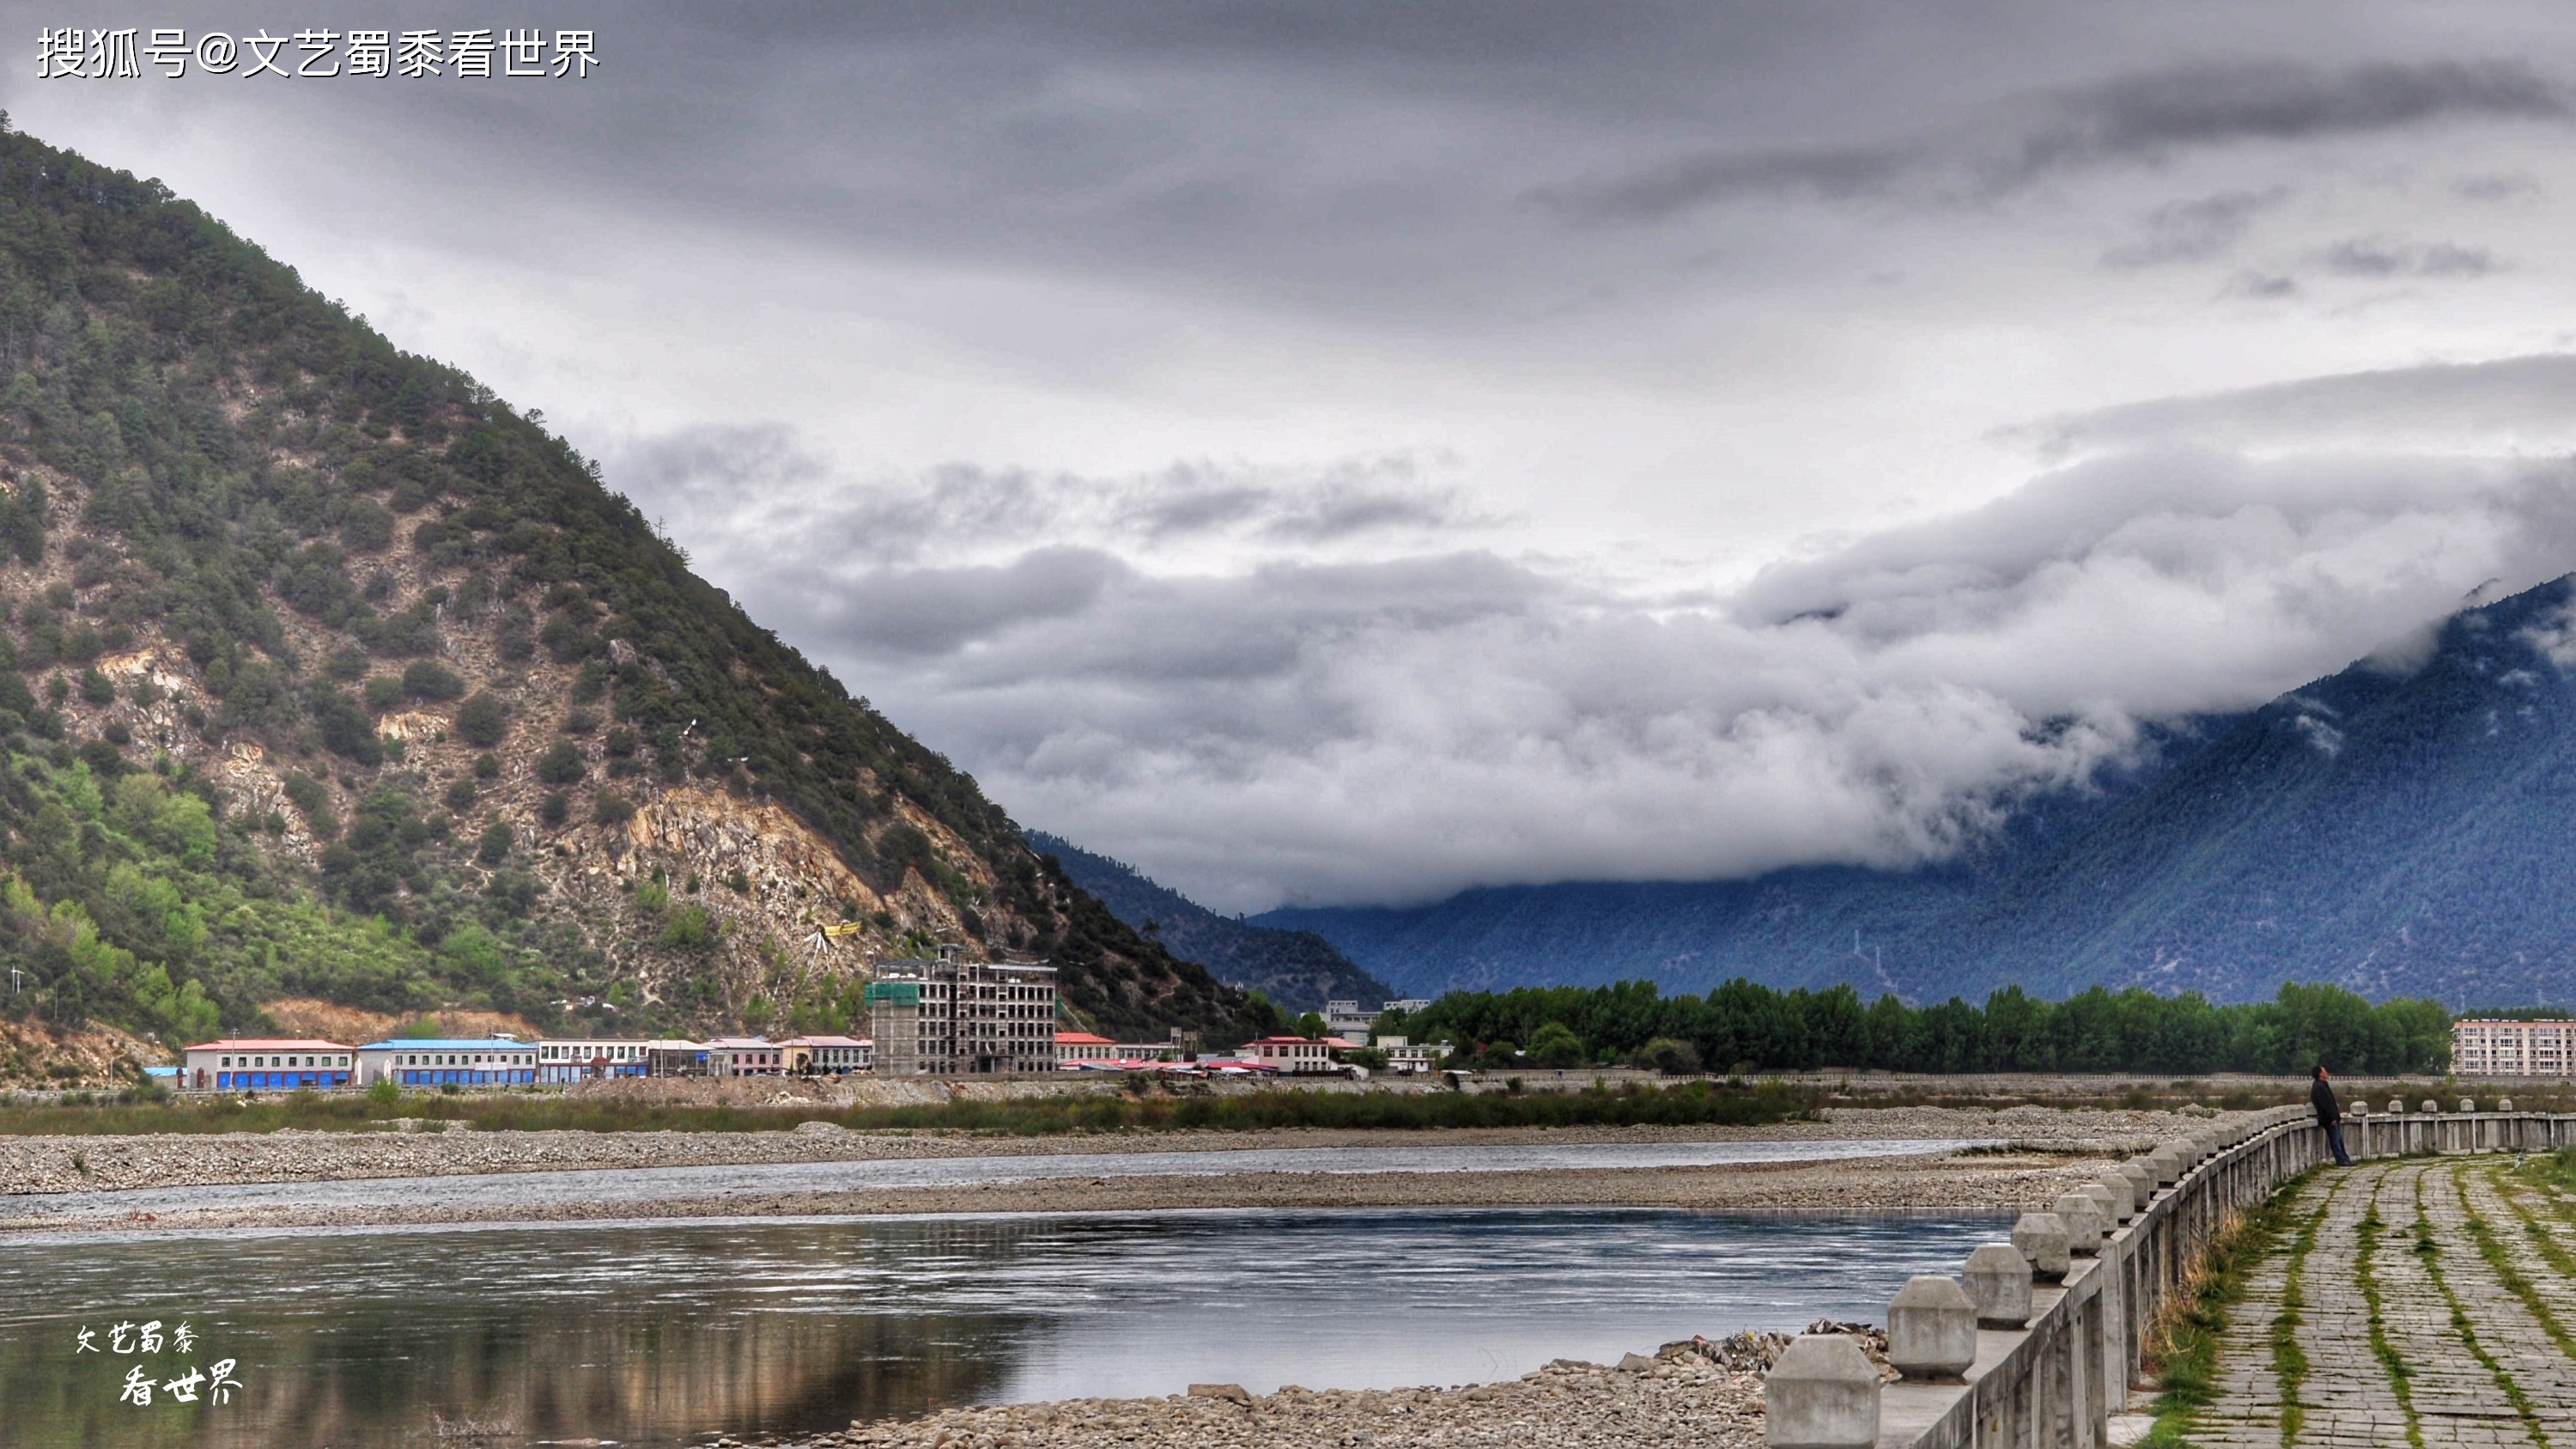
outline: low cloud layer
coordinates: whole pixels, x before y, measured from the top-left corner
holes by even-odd
[[[1497,882],[1723,876],[1821,860],[1899,866],[1948,855],[1990,828],[2030,791],[2075,786],[2133,746],[2141,721],[2244,708],[2377,650],[2394,650],[2478,587],[2519,588],[2562,573],[2576,557],[2576,471],[2560,460],[2172,448],[2146,408],[2084,436],[2123,444],[2040,476],[1998,501],[1767,569],[1713,601],[1603,586],[1591,564],[1480,547],[1473,504],[1378,462],[1266,482],[1205,465],[1140,479],[948,477],[856,486],[782,437],[664,440],[635,450],[647,508],[746,494],[767,500],[749,514],[691,513],[703,565],[906,723],[942,745],[1031,823],[1116,850],[1218,906],[1255,910],[1283,900],[1412,901]],[[2232,415],[2249,443],[2277,443],[2261,419],[2315,435],[2334,417],[2361,428],[2398,381],[2330,378],[2286,408],[2266,393],[2174,402],[2162,417]],[[1367,558],[1326,559],[1278,526],[1366,496],[1400,528]],[[1227,500],[1185,515],[1263,544],[1241,567],[1179,568],[1152,547],[1182,502]],[[783,507],[801,532],[849,544],[783,564],[763,545]],[[2508,408],[2549,359],[2476,373]],[[2459,398],[2457,378],[2410,379]]]
[[[2332,375],[2203,395],[2159,399],[2052,418],[1999,430],[1998,438],[2029,444],[2046,458],[2087,452],[2190,445],[2217,448],[2443,449],[2488,452],[2528,449],[2556,452],[2576,447],[2576,355],[2551,353],[2471,363],[2435,364]]]

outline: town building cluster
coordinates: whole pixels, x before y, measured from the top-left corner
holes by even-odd
[[[1010,1075],[1070,1071],[1146,1071],[1219,1076],[1365,1074],[1348,1057],[1370,1043],[1369,1019],[1325,1037],[1266,1036],[1217,1055],[1203,1053],[1196,1035],[1174,1030],[1167,1041],[1122,1043],[1096,1034],[1056,1029],[1059,1007],[1054,968],[1042,964],[967,961],[945,950],[937,959],[889,962],[863,992],[872,1035],[720,1036],[703,1041],[659,1038],[392,1038],[355,1045],[312,1039],[227,1038],[185,1047],[183,1064],[165,1080],[185,1091],[363,1090],[387,1081],[402,1089],[535,1087],[624,1078]],[[1393,1070],[1429,1070],[1438,1049],[1414,1047],[1401,1037],[1378,1038]],[[1356,1002],[1329,1003],[1336,1024],[1357,1019]],[[1383,1011],[1419,1010],[1427,1002],[1388,1002]]]

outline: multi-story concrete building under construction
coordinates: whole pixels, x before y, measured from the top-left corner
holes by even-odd
[[[962,960],[954,949],[942,947],[937,960],[906,959],[884,963],[866,991],[874,1044],[874,1072],[879,1076],[976,1073],[1055,1073],[1057,992],[1055,967],[1043,964]]]

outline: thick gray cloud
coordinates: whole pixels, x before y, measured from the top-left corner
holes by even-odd
[[[1985,199],[2016,192],[2073,170],[2161,163],[2188,149],[2332,139],[2459,120],[2565,123],[2574,108],[2567,86],[2518,62],[2369,64],[2333,71],[2284,62],[2184,65],[2035,94],[1998,107],[1995,115],[1950,134],[1835,145],[1718,151],[1675,159],[1634,174],[1540,189],[1533,197],[1581,218],[1652,222],[1694,207],[1747,197],[1798,191],[1832,200],[1916,188]]]
[[[1478,511],[1458,488],[1435,481],[1443,459],[1391,453],[1296,469],[1197,461],[1171,464],[1139,476],[1108,477],[946,464],[906,477],[862,483],[837,477],[833,464],[800,445],[791,427],[772,425],[700,427],[629,443],[608,455],[624,490],[653,502],[682,535],[797,539],[823,574],[846,575],[852,568],[949,560],[1056,542],[1155,550],[1216,542],[1325,546],[1377,539],[1443,536],[1499,521]]]
[[[1956,849],[2032,789],[2079,779],[2164,713],[2241,706],[2368,653],[2399,668],[2423,624],[2486,580],[2528,581],[2576,563],[2564,502],[2576,383],[2576,168],[2561,10],[2529,0],[2417,7],[2195,0],[2123,8],[1996,0],[1930,6],[1455,0],[1175,6],[1134,0],[580,7],[538,0],[508,24],[598,26],[603,70],[584,84],[32,82],[32,47],[0,70],[0,103],[33,132],[169,182],[415,350],[454,361],[565,432],[757,614],[978,776],[1010,810],[1239,909],[1295,899],[1411,899],[1475,882],[1738,873],[1805,860],[1915,861]],[[138,24],[278,28],[256,5],[175,2]],[[404,27],[495,24],[468,0],[421,0]],[[0,0],[26,32],[66,17]]]
[[[1601,587],[1559,561],[1450,550],[1342,564],[1282,560],[1208,574],[1083,548],[1031,547],[1019,534],[928,530],[894,552],[918,561],[949,551],[998,561],[778,565],[763,519],[703,517],[690,526],[714,575],[942,745],[1038,823],[1120,841],[1213,902],[1243,909],[1282,899],[1411,900],[1491,881],[1724,875],[1819,859],[1899,865],[1956,850],[2034,789],[2077,783],[2132,744],[2140,721],[2243,706],[2374,650],[2390,660],[2476,584],[2515,589],[2561,573],[2576,556],[2576,465],[2391,454],[2372,459],[2130,449],[2044,475],[1983,508],[1870,536],[1807,561],[1776,565],[1711,602]],[[810,489],[801,530],[852,535],[915,485]],[[1032,517],[1057,518],[1101,494],[1088,479],[1017,479],[1012,495]],[[763,452],[829,473],[792,444]],[[2259,397],[2196,401],[2257,412]]]

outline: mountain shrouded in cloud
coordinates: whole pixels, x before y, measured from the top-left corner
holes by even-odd
[[[1394,528],[1450,532],[1439,549],[1274,561],[1214,575],[1176,570],[1132,534],[1119,484],[1087,479],[1014,479],[1023,507],[1060,522],[1044,548],[986,537],[981,521],[904,505],[905,490],[811,493],[799,505],[798,531],[856,531],[901,562],[762,568],[769,523],[737,525],[717,506],[682,517],[704,565],[834,654],[1031,815],[1093,839],[1147,841],[1161,868],[1224,905],[1263,907],[1284,899],[1409,903],[1478,884],[1743,876],[1802,863],[1897,867],[1946,858],[1989,832],[2031,794],[2082,786],[2099,766],[2127,758],[2142,723],[2247,708],[2342,661],[2403,643],[2483,584],[2514,590],[2561,573],[2576,555],[2576,473],[2557,460],[2390,453],[2365,457],[2135,447],[2070,462],[1983,508],[1861,538],[1806,562],[1775,565],[1722,595],[1618,591],[1559,560],[1503,556],[1424,500]]]
[[[2563,1003],[2576,950],[2576,853],[2566,814],[2576,790],[2576,575],[2462,611],[2428,632],[2406,657],[2367,659],[2244,713],[2157,735],[2135,768],[2111,772],[2098,789],[2047,797],[1977,849],[1944,864],[1901,872],[1809,867],[1724,883],[1563,885],[1475,891],[1413,910],[1286,909],[1260,921],[1319,932],[1411,993],[1522,982],[1600,983],[1634,976],[1699,991],[1741,972],[1784,985],[1851,983],[1925,1002],[2014,986],[2057,997],[2097,984],[2197,991],[2222,1002],[2266,998],[2284,981],[2327,980],[2376,998],[2427,995],[2460,1007]]]

